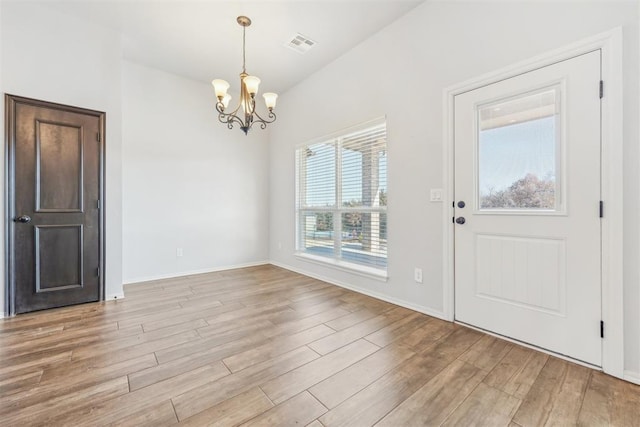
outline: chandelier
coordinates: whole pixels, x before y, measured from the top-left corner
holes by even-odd
[[[245,16],[239,16],[237,19],[238,24],[243,27],[243,40],[242,44],[243,58],[242,72],[240,74],[240,101],[238,106],[233,111],[226,113],[225,110],[228,107],[231,97],[227,92],[230,85],[226,80],[216,79],[212,81],[217,99],[216,108],[219,121],[226,124],[229,129],[233,129],[234,124],[238,124],[241,129],[246,135],[255,123],[260,123],[261,129],[265,129],[268,124],[276,121],[276,115],[272,112],[276,104],[277,94],[273,93],[264,93],[263,95],[268,112],[266,120],[257,113],[255,99],[260,82],[258,77],[247,74],[245,65],[246,59],[245,49],[246,27],[251,26],[251,20]]]

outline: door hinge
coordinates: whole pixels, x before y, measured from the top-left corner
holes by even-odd
[[[97,141],[100,142],[101,142],[101,134],[99,131],[96,135]]]
[[[602,218],[604,217],[604,203],[605,202],[601,201],[599,203],[599,217]]]
[[[100,277],[100,267],[98,267],[97,270],[97,276]]]
[[[96,203],[96,207],[97,209],[101,209],[101,201],[99,198]]]
[[[599,85],[599,96],[601,100],[604,96],[604,84],[603,80],[600,80]]]
[[[604,338],[604,323],[601,319],[600,324],[600,337],[603,338]]]

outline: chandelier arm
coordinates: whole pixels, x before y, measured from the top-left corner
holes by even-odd
[[[267,119],[265,119],[258,114],[254,109],[254,115],[258,118],[256,119],[258,120],[254,119],[254,122],[258,122],[263,123],[265,127],[262,128],[264,129],[266,126],[266,124],[272,123],[276,120],[276,116],[274,112],[271,110],[268,111]]]
[[[241,119],[239,119],[239,115],[237,114],[241,107],[241,104],[236,107],[234,111],[228,112],[228,113],[224,111],[224,106],[221,102],[217,102],[219,103],[216,103],[216,110],[219,114],[224,116],[235,117],[236,119],[241,121]]]
[[[235,115],[229,114],[222,114],[218,117],[222,123],[226,123],[230,129],[232,129],[234,123],[238,124],[241,128],[246,126],[245,122],[239,117]]]
[[[251,102],[252,111],[251,114],[245,114],[245,120],[236,114],[240,110],[241,104],[232,112],[226,114],[223,109],[224,105],[220,102],[216,104],[216,109],[219,114],[218,118],[220,122],[226,124],[229,129],[233,129],[234,124],[238,124],[245,134],[251,129],[254,124],[259,123],[262,130],[266,129],[268,123],[272,123],[277,119],[276,114],[271,110],[269,110],[266,119],[261,116],[260,115],[255,108],[255,102]]]
[[[229,121],[233,115],[233,113],[225,113],[224,110],[224,106],[222,102],[218,102],[217,104],[216,102],[216,110],[219,114],[218,113],[218,118],[221,123],[228,123]]]
[[[238,114],[237,114],[241,107],[241,103],[231,112],[226,114],[232,115],[238,117],[239,117]]]
[[[221,103],[216,104],[216,109],[219,113],[218,118],[220,122],[226,124],[229,129],[233,129],[234,122],[236,123],[243,129],[247,128],[246,123],[238,116],[234,113],[238,110],[237,109],[233,112],[229,113],[226,113],[222,110],[223,106]]]
[[[224,113],[221,109],[220,110],[216,104],[216,109],[218,112],[218,118],[219,122],[223,123],[228,125],[229,121],[229,115]]]
[[[242,106],[242,102],[239,103],[235,110],[234,110],[229,113],[225,113],[224,110],[224,105],[220,102],[216,104],[216,109],[217,109],[219,113],[223,113],[230,116],[238,116],[238,112]],[[218,109],[218,104],[223,110],[224,111],[220,111],[219,107]]]
[[[229,114],[220,113],[218,116],[219,121],[222,123],[226,124],[229,129],[233,129],[234,116],[228,115]]]

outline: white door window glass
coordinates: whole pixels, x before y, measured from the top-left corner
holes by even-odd
[[[556,210],[559,206],[561,193],[559,187],[558,170],[561,139],[560,94],[560,85],[549,88],[545,88],[508,99],[481,105],[477,108],[478,124],[478,189],[480,209],[530,209]]]

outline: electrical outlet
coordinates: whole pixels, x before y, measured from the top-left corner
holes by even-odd
[[[415,282],[419,283],[423,283],[423,279],[422,270],[421,268],[415,268],[414,271],[414,278]]]
[[[182,257],[183,255],[183,248],[176,248],[176,256],[178,257]]]

